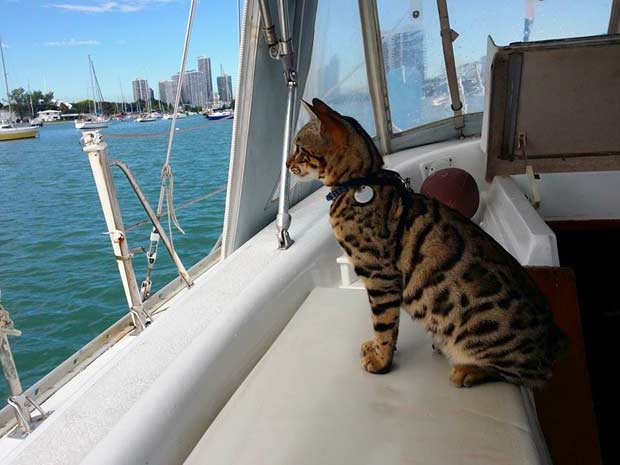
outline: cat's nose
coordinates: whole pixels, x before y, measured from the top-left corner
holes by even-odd
[[[295,153],[291,153],[293,154],[290,154],[288,159],[287,160],[286,165],[288,169],[290,169],[293,162],[295,158]]]

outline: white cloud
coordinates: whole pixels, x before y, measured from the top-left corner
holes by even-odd
[[[88,45],[98,45],[101,43],[97,40],[77,40],[72,38],[70,39],[65,39],[61,41],[55,41],[45,42],[45,45],[51,47],[77,46]]]
[[[99,2],[95,4],[57,3],[45,5],[45,6],[64,10],[95,14],[113,12],[129,13],[142,10],[153,4],[162,3],[168,3],[176,0],[123,0],[119,1],[115,1]]]

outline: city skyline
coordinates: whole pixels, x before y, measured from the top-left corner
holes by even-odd
[[[28,33],[23,28],[24,3],[13,0],[0,0],[3,20],[2,39],[5,44],[9,82],[11,89],[22,87],[54,92],[56,98],[73,102],[88,99],[89,88],[88,54],[92,56],[104,98],[108,101],[122,101],[121,88],[127,102],[132,96],[132,89],[127,86],[137,77],[147,79],[156,93],[158,81],[168,79],[179,68],[189,7],[189,0],[142,0],[139,8],[131,10],[120,8],[126,1],[113,2],[120,7],[106,8],[112,2],[77,0],[58,1],[32,0],[28,2]],[[223,0],[213,0],[197,6],[188,58],[195,63],[197,58],[208,54],[213,63],[221,63],[230,73],[236,86],[238,52],[238,37],[236,3]]]
[[[228,103],[234,99],[234,92],[231,77],[224,72],[222,64],[220,67],[222,75],[216,76],[217,88],[217,93],[213,92],[213,82],[212,69],[210,57],[200,55],[197,59],[198,70],[194,69],[186,70],[181,88],[181,103],[198,107],[207,107],[217,102]],[[168,104],[174,104],[179,77],[179,73],[175,73],[168,79],[161,80],[157,82],[158,98],[161,102]],[[145,78],[138,77],[131,82],[133,98],[133,102],[146,101],[150,91],[150,99],[154,99],[153,89]]]

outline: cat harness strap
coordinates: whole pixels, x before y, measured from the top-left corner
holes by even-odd
[[[364,177],[352,179],[344,182],[334,187],[326,196],[326,200],[331,201],[335,200],[349,189],[353,187],[361,188],[367,192],[356,195],[355,200],[362,204],[370,202],[374,196],[374,194],[368,198],[368,196],[372,190],[372,186],[384,185],[392,185],[397,191],[406,207],[411,206],[412,200],[412,190],[409,183],[409,179],[404,179],[395,171],[382,169],[376,173]]]
[[[326,196],[327,201],[334,201],[341,195],[351,188],[362,188],[356,192],[355,200],[360,204],[368,204],[374,197],[374,191],[371,186],[391,186],[395,188],[403,203],[404,210],[407,211],[413,206],[413,191],[410,185],[409,178],[403,179],[396,171],[382,169],[378,172],[365,177],[357,178],[346,181],[334,187]],[[400,216],[396,232],[396,242],[400,244],[404,231],[406,215],[404,211]],[[367,188],[366,194],[361,194],[361,190]],[[370,199],[366,196],[371,193]]]

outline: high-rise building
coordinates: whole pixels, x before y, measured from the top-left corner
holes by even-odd
[[[188,99],[189,91],[187,82],[184,78],[183,83],[181,89],[181,96],[180,100],[181,104],[187,104],[189,103]],[[178,83],[179,77],[179,73],[175,73],[177,74],[171,76],[171,80],[175,89],[175,93]]]
[[[203,72],[192,70],[189,71],[185,72],[184,79],[188,86],[188,103],[193,106],[198,106],[203,107],[206,103],[206,84]]]
[[[202,56],[197,58],[198,66],[198,70],[204,75],[205,87],[205,104],[211,103],[214,99],[212,80],[211,61],[209,57]]]
[[[150,89],[148,85],[148,81],[144,79],[138,78],[132,81],[133,98],[135,102],[141,100],[144,102],[148,101],[150,96]]]
[[[159,97],[161,101],[167,104],[174,104],[176,88],[176,81],[172,80],[163,80],[158,82],[159,92]]]
[[[206,104],[206,85],[204,76],[200,71],[192,70],[184,72],[184,75],[181,92],[182,103],[201,107]],[[174,83],[175,89],[180,75],[178,74],[173,75],[171,79]]]
[[[401,30],[382,35],[382,45],[387,85],[390,98],[390,109],[393,126],[399,130],[420,125],[439,118],[426,112],[436,109],[433,105],[426,104],[425,96],[430,99],[438,97],[435,86],[429,82],[426,73],[425,60],[424,31],[410,25]],[[426,96],[425,89],[430,89]]]
[[[217,77],[217,85],[218,89],[219,99],[224,102],[231,102],[233,99],[232,82],[231,77],[223,73],[222,75]]]

